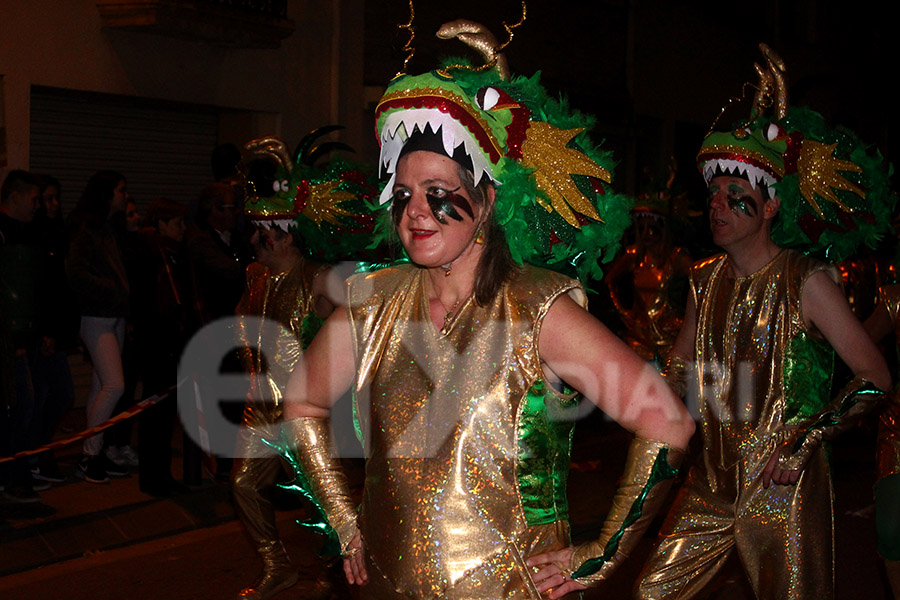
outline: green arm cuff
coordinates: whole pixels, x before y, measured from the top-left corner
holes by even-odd
[[[669,447],[661,442],[635,438],[630,447],[623,478],[600,536],[597,540],[576,547],[571,560],[572,578],[586,584],[597,582],[607,577],[628,555],[640,539],[652,519],[662,504],[683,460],[683,452]]]
[[[822,442],[831,439],[857,425],[861,418],[879,406],[886,399],[886,394],[869,381],[857,376],[843,388],[827,410],[807,421],[788,442],[790,454],[779,457],[779,467],[783,470],[798,470],[804,468],[812,455]]]

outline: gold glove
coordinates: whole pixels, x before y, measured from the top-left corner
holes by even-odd
[[[347,555],[350,542],[358,531],[357,520],[357,511],[351,498],[346,477],[337,459],[333,457],[334,453],[330,432],[330,424],[327,418],[304,417],[284,422],[283,427],[289,438],[294,442],[297,452],[299,465],[309,483],[314,500],[319,506],[339,539],[342,554]]]
[[[858,424],[861,418],[880,405],[887,395],[866,379],[860,377],[856,377],[840,391],[831,408],[798,428],[788,443],[789,455],[782,454],[779,458],[779,468],[783,470],[796,470],[803,469],[812,455],[822,442],[833,438]]]
[[[630,447],[623,476],[600,536],[597,540],[576,547],[570,562],[571,577],[586,585],[603,580],[625,559],[643,535],[653,517],[660,508],[684,458],[683,451],[671,448],[665,443],[638,438],[633,439]]]

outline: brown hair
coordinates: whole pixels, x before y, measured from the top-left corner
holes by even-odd
[[[506,238],[504,230],[496,220],[493,202],[488,202],[488,189],[493,186],[489,178],[483,177],[479,184],[475,185],[473,172],[458,165],[459,176],[463,186],[474,203],[483,208],[480,232],[484,240],[484,248],[479,260],[476,274],[474,291],[477,304],[484,307],[492,302],[502,286],[519,267],[512,257]]]

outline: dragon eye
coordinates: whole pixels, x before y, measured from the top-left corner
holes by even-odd
[[[498,89],[491,87],[486,87],[479,90],[476,96],[476,102],[482,110],[489,110],[496,106],[501,97]]]
[[[276,181],[272,182],[272,187],[275,193],[282,191],[281,190],[281,184],[279,181]]]
[[[786,133],[784,129],[778,124],[773,122],[768,124],[765,128],[764,133],[765,139],[770,142],[786,137]]]

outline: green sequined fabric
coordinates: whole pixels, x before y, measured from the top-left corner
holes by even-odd
[[[784,372],[783,376],[785,395],[785,405],[783,422],[788,425],[798,424],[821,412],[830,401],[832,377],[834,362],[834,352],[826,342],[814,339],[808,332],[803,331],[792,340],[785,353]]]
[[[569,519],[566,486],[569,468],[574,421],[563,418],[563,411],[578,404],[578,396],[563,400],[543,381],[538,379],[525,397],[520,411],[518,433],[518,452],[519,456],[518,479],[521,500],[526,521],[531,526]],[[571,395],[571,390],[563,390],[562,395]]]

